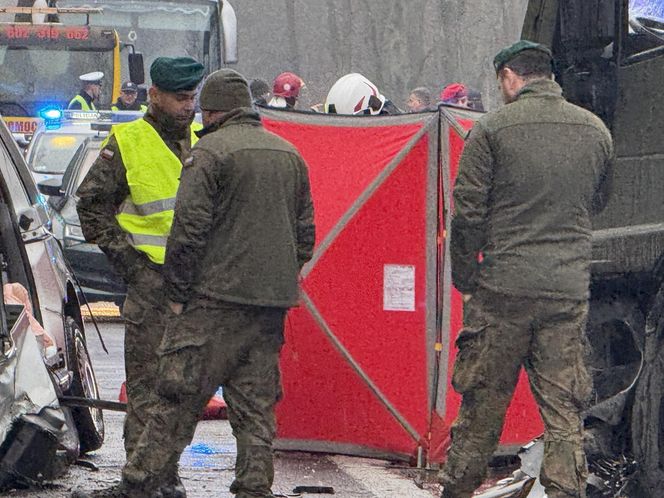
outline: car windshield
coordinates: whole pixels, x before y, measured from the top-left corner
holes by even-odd
[[[633,46],[634,52],[642,52],[655,47],[664,45],[664,0],[630,0],[629,5],[629,32],[631,36],[636,35],[647,40],[648,44],[644,45],[642,42]]]
[[[37,173],[56,174],[63,174],[78,148],[82,144],[87,135],[82,134],[44,133],[37,136],[31,153],[29,159],[29,165],[32,170]]]
[[[664,21],[664,0],[630,0],[630,17],[643,16],[659,18]]]
[[[216,29],[216,1],[179,1],[181,2],[146,0],[130,1],[122,0],[60,0],[57,4],[61,7],[103,7],[103,13],[90,16],[90,25],[113,28],[117,31],[122,42],[133,45],[136,51],[143,53],[145,58],[145,69],[149,68],[154,59],[160,56],[189,56],[203,62],[207,60],[208,54],[216,58],[216,53],[210,54],[211,38],[218,39],[216,33],[210,33]],[[128,68],[123,67],[123,75],[129,74]],[[127,64],[126,57],[122,57],[122,65]],[[67,16],[62,16],[63,22],[67,23]],[[146,71],[146,78],[149,82],[149,71]]]

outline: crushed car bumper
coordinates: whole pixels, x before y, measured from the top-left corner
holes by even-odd
[[[68,422],[67,414],[59,405],[57,391],[43,360],[40,346],[31,330],[27,315],[23,310],[14,323],[10,336],[3,338],[3,350],[0,359],[0,434],[0,490],[16,487],[35,485],[58,476],[78,453],[78,437]]]

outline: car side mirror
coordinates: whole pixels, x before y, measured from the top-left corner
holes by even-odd
[[[145,82],[144,62],[142,53],[135,52],[128,54],[128,60],[129,72],[130,80],[134,83],[138,85],[144,84]]]
[[[228,0],[223,0],[220,12],[222,33],[222,50],[223,62],[227,64],[238,63],[238,45],[237,18],[234,9]]]
[[[64,196],[64,192],[62,190],[62,185],[60,181],[56,179],[49,179],[39,183],[37,186],[39,191],[43,194],[47,196],[54,197],[60,197]]]

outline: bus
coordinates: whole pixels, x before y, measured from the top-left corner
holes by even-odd
[[[208,74],[228,64],[237,63],[237,23],[234,9],[227,0],[57,0],[58,7],[92,9],[101,7],[102,13],[90,17],[91,26],[102,28],[112,28],[119,34],[121,45],[131,46],[144,56],[146,70],[156,58],[162,56],[190,56],[204,64]],[[68,24],[68,16],[62,16],[63,23]],[[149,75],[145,75],[149,84]]]
[[[81,87],[79,75],[93,71],[103,71],[104,76],[100,108],[108,107],[119,94],[121,82],[120,57],[120,46],[118,34],[112,29],[87,25],[66,25],[54,22],[45,22],[43,17],[37,22],[0,22],[0,112],[13,133],[31,134],[37,126],[40,109],[55,106],[65,108],[73,96],[79,92]],[[0,16],[18,16],[24,13],[56,15],[61,14],[61,10],[50,8],[0,8]],[[93,15],[98,11],[75,9],[64,9],[69,13],[88,16]]]
[[[79,75],[99,70],[106,75],[97,109],[108,109],[118,96],[122,82],[128,79],[139,85],[151,82],[145,79],[145,69],[159,56],[191,56],[204,63],[208,74],[237,60],[237,23],[233,7],[225,0],[156,1],[152,0],[61,0],[54,7],[0,7],[0,113],[14,134],[30,135],[40,123],[39,112],[48,106],[66,107],[70,100],[80,89]]]

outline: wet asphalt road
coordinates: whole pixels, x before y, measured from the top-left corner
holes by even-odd
[[[350,457],[278,452],[275,458],[276,476],[274,493],[290,494],[295,486],[333,486],[337,498],[430,498],[437,495],[433,485],[420,489],[408,475],[412,472],[392,467],[381,461]],[[204,421],[199,424],[194,440],[184,453],[180,463],[182,478],[190,498],[201,497],[231,498],[228,488],[232,481],[235,455],[235,444],[228,421]],[[118,481],[124,460],[124,453],[121,435],[124,415],[120,413],[105,411],[106,436],[105,443],[101,449],[84,457],[99,469],[94,471],[78,466],[71,467],[67,474],[45,489],[9,492],[6,496],[57,498],[69,496],[73,488],[95,489],[106,487]],[[124,327],[118,323],[99,324],[110,355],[104,354],[92,325],[88,323],[86,327],[89,348],[95,369],[101,394],[104,399],[117,400],[121,384],[124,380],[123,345]],[[322,497],[331,495],[306,494],[302,497]]]

